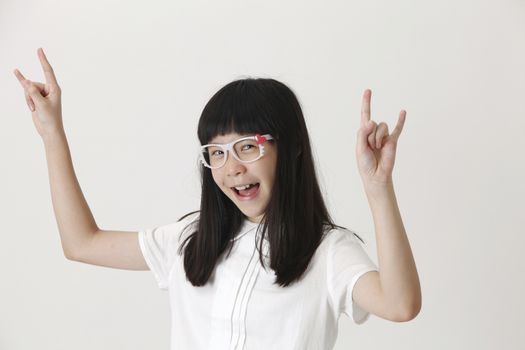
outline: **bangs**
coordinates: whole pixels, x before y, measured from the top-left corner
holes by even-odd
[[[207,144],[216,136],[230,133],[247,134],[264,134],[269,133],[276,138],[278,137],[276,128],[273,122],[277,111],[272,109],[269,97],[255,84],[255,79],[251,78],[247,79],[234,81],[226,85],[217,92],[210,100],[205,107],[200,118],[198,128],[198,135],[201,145]]]

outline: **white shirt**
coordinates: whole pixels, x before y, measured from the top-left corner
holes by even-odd
[[[352,301],[352,289],[359,277],[370,271],[379,271],[364,250],[359,240],[350,231],[339,229],[331,230],[319,246],[301,280],[285,288],[274,284],[275,276],[267,263],[267,272],[261,265],[256,247],[260,234],[256,235],[257,224],[245,220],[240,232],[234,239],[234,245],[229,257],[223,254],[206,285],[201,287],[195,287],[186,279],[182,256],[177,255],[178,247],[192,231],[191,227],[179,238],[184,227],[199,217],[197,212],[177,222],[140,231],[138,236],[140,247],[145,259],[157,282],[160,289],[169,291],[171,315],[171,350],[187,350],[211,349],[216,350],[320,349],[332,349],[337,337],[339,316],[343,313],[351,317],[355,323],[360,324],[368,320],[369,314]],[[268,242],[264,239],[264,260],[268,261]]]

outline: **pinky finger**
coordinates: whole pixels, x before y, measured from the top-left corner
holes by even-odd
[[[27,93],[26,96],[26,102],[30,110],[33,112],[35,111],[35,107],[34,103],[31,98]]]

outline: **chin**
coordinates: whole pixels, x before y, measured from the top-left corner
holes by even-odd
[[[263,187],[261,187],[259,193],[258,191],[257,197],[251,200],[244,200],[240,199],[234,190],[226,187],[221,187],[223,192],[235,205],[242,213],[247,218],[257,218],[265,213],[265,209],[269,202],[267,194]]]
[[[255,218],[260,216],[264,214],[264,211],[255,209],[247,208],[246,207],[244,203],[235,203],[238,209],[248,218],[248,217]]]
[[[257,218],[263,215],[266,212],[261,208],[247,208],[248,205],[245,203],[233,202],[246,218],[246,219],[251,218]]]
[[[252,212],[244,210],[244,211],[240,208],[239,208],[244,215],[248,218],[256,218],[264,214],[264,212]]]

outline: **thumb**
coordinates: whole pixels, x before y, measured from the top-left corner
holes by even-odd
[[[25,84],[25,88],[28,94],[36,105],[40,105],[44,103],[46,101],[45,100],[41,93],[39,88],[36,84],[31,81],[26,79]]]

